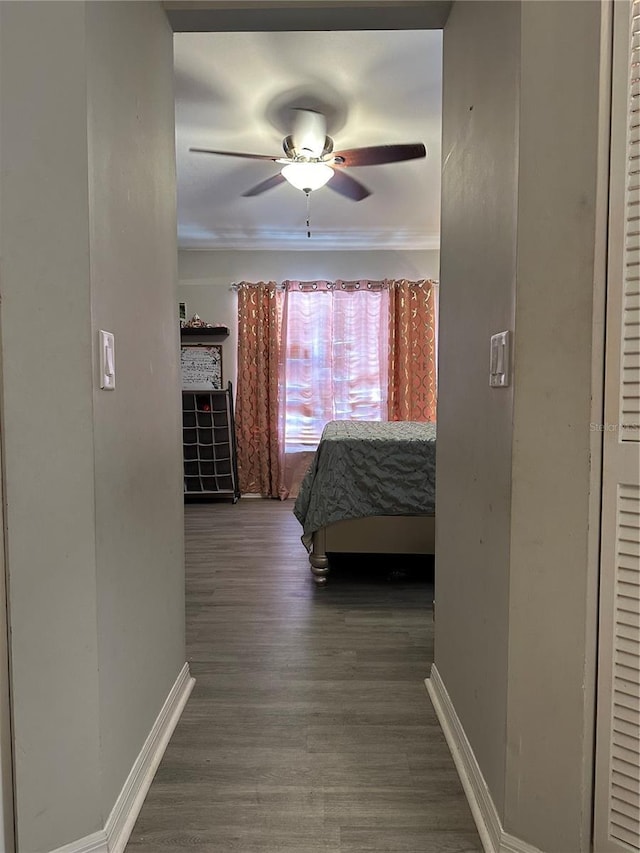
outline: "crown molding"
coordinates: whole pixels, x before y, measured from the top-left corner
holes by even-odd
[[[221,250],[302,251],[384,250],[400,251],[407,250],[440,250],[440,235],[407,230],[399,231],[391,229],[384,229],[320,231],[312,232],[311,238],[307,238],[306,232],[292,232],[288,230],[252,232],[231,229],[207,233],[196,234],[183,232],[178,234],[178,248],[182,251],[223,249]]]

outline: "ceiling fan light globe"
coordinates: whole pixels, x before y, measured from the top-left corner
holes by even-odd
[[[308,192],[316,190],[322,187],[333,177],[334,173],[333,169],[324,163],[316,162],[294,162],[285,165],[281,171],[282,176],[294,187],[304,192]]]

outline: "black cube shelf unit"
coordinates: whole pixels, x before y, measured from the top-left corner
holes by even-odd
[[[184,484],[185,500],[228,499],[235,503],[239,497],[232,387],[230,381],[224,390],[182,390]]]

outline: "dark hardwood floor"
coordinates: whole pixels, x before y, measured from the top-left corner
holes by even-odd
[[[158,853],[187,850],[197,853],[441,853],[478,853],[482,848],[453,763],[424,686],[432,656],[433,571],[427,559],[344,558],[336,562],[326,589],[315,589],[291,502],[243,499],[239,503],[186,506],[187,652],[196,685],[158,770],[127,847],[128,853]]]

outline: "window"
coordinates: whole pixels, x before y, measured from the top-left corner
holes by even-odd
[[[373,290],[349,290],[329,289],[317,291],[303,291],[291,288],[288,293],[284,317],[285,357],[285,453],[316,447],[326,422],[333,419],[387,420],[387,409],[389,322],[389,293],[387,289]]]

